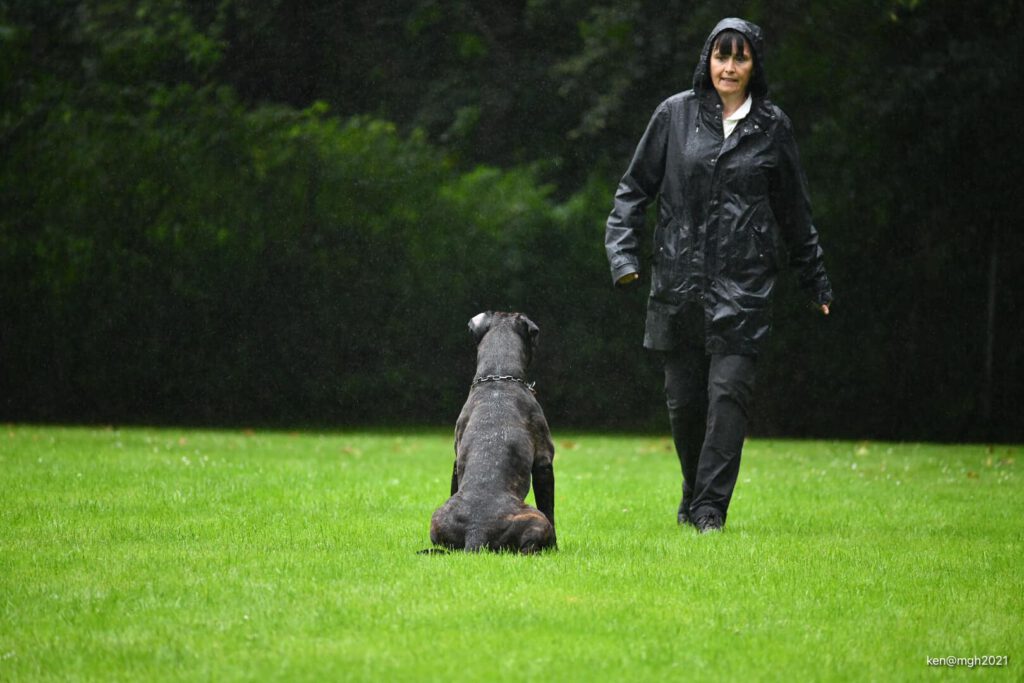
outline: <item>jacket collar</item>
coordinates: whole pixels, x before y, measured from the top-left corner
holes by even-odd
[[[771,128],[776,118],[774,108],[769,98],[758,96],[754,94],[750,113],[739,123],[731,136],[726,139],[727,143],[734,138],[738,140],[743,135],[760,131],[764,132]],[[723,135],[721,102],[716,92],[712,90],[699,93],[700,101],[699,126],[717,131],[718,135]],[[726,147],[734,147],[735,141]]]

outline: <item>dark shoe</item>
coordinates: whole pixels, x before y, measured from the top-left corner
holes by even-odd
[[[721,531],[724,527],[724,520],[720,513],[713,511],[703,512],[695,519],[695,526],[701,534],[710,532]]]
[[[685,499],[680,504],[677,514],[677,522],[680,526],[685,525],[695,526],[695,522],[690,513],[690,501]]]

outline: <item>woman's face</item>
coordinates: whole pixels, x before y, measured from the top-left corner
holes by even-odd
[[[732,46],[722,45],[726,41],[722,41],[713,48],[710,63],[711,79],[715,88],[723,99],[728,97],[745,96],[747,91],[753,71],[753,65],[752,52],[745,42],[736,41]]]

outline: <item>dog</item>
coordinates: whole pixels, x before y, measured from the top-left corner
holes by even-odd
[[[555,546],[553,446],[547,421],[531,385],[526,383],[525,372],[536,347],[539,328],[524,314],[487,311],[469,320],[469,329],[477,344],[476,375],[455,427],[455,459],[451,482],[451,497],[431,516],[430,542],[449,550],[478,551],[482,549],[530,554]],[[531,487],[531,476],[537,509],[523,502]]]

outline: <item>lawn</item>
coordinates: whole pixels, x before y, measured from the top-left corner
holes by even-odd
[[[452,458],[451,434],[446,431],[285,433],[132,429],[47,428],[7,425],[0,438],[0,681],[282,680],[461,681],[906,680],[1024,678],[1024,488],[1020,471],[1022,447],[750,440],[726,531],[702,536],[675,525],[679,467],[666,438],[555,433],[556,513],[560,550],[531,557],[485,554],[417,555],[428,543],[429,516],[447,498]],[[1006,667],[929,667],[928,657],[979,657],[1008,656]]]

